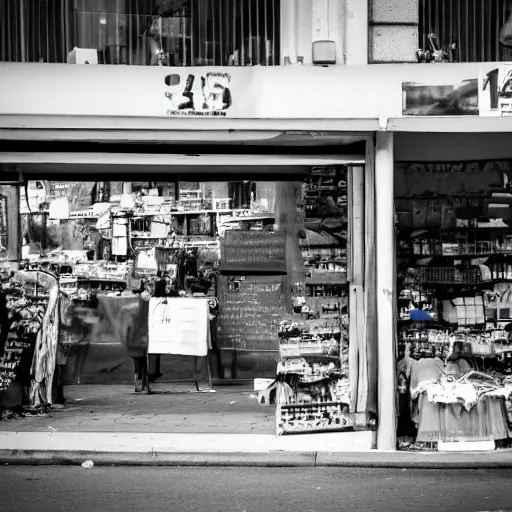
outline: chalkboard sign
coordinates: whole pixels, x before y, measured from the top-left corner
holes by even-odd
[[[30,333],[25,336],[20,336],[15,332],[9,332],[6,340],[3,355],[0,359],[0,372],[1,376],[0,383],[0,390],[8,388],[11,382],[16,380],[25,383],[30,383],[30,370],[35,348],[37,335],[36,333]]]
[[[219,314],[218,321],[217,341],[219,348],[246,350],[278,350],[278,329],[280,321],[285,313],[284,277],[278,276],[219,276],[218,281]]]
[[[256,272],[275,273],[286,274],[285,242],[284,237],[278,233],[262,231],[248,230],[227,230],[223,241],[221,245],[221,265],[220,269],[222,273],[241,272]]]

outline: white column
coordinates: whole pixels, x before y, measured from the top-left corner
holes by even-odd
[[[312,0],[312,10],[311,14],[312,18],[312,28],[313,34],[312,41],[325,40],[329,40],[334,41],[336,48],[336,65],[344,65],[346,61],[345,55],[346,51],[345,44],[345,31],[346,23],[345,0]]]
[[[281,0],[281,65],[284,64],[287,57],[292,65],[297,62],[297,39],[296,35],[297,13],[297,0]]]
[[[395,326],[394,303],[395,272],[394,245],[395,241],[394,232],[394,167],[393,132],[377,132],[376,143],[375,168],[376,192],[376,225],[377,313],[378,353],[378,422],[377,449],[382,450],[396,450],[396,425],[395,342],[394,338]]]
[[[364,65],[368,64],[368,8],[369,0],[345,0],[345,33],[344,37],[346,61],[344,62],[348,65]]]

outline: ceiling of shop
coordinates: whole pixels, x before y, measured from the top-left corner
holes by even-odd
[[[196,154],[92,153],[11,153],[0,153],[0,165],[5,172],[16,170],[22,173],[27,180],[30,176],[43,175],[48,179],[69,179],[75,181],[96,179],[99,173],[106,179],[119,179],[121,175],[124,181],[140,180],[142,175],[147,180],[153,174],[161,180],[163,175],[169,175],[174,180],[193,175],[196,180],[221,180],[243,176],[245,180],[253,176],[260,180],[287,180],[294,176],[306,175],[312,166],[325,165],[362,164],[364,160],[363,155],[314,155]]]

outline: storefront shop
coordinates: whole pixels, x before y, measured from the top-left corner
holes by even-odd
[[[418,128],[421,119],[432,128],[433,119],[446,124],[445,133],[396,133],[394,140],[394,195],[396,220],[397,386],[398,392],[397,429],[399,450],[477,450],[510,447],[512,438],[512,349],[509,289],[512,276],[510,254],[510,190],[512,138],[505,128],[508,114],[507,72],[489,68],[467,77],[459,88],[437,81],[403,84],[403,115],[412,117],[398,121],[404,129],[409,121]],[[494,128],[503,132],[483,133],[490,117],[495,120]],[[459,133],[448,131],[459,122]]]
[[[91,356],[92,339],[117,347],[137,391],[155,387],[152,380],[191,376],[196,355],[216,386],[239,380],[257,384],[259,400],[276,404],[276,434],[360,432],[369,448],[444,449],[467,440],[486,449],[507,445],[510,436],[510,396],[506,288],[508,277],[507,213],[510,177],[510,121],[496,112],[506,112],[506,94],[491,92],[504,72],[494,79],[493,65],[443,65],[443,74],[430,65],[376,66],[344,68],[291,67],[218,70],[188,69],[184,75],[157,68],[144,69],[49,65],[6,65],[10,81],[0,82],[2,139],[1,160],[5,195],[21,207],[20,231],[5,230],[5,260],[29,260],[32,270],[47,271],[57,262],[67,270],[59,277],[60,309],[58,347],[75,344],[73,353],[52,348],[64,370],[80,376],[79,350]],[[196,300],[193,319],[201,317],[193,337],[202,347],[187,348],[186,301]],[[38,98],[13,84],[37,81]],[[42,234],[59,235],[43,247],[33,240]],[[113,362],[96,349],[96,361]],[[170,341],[170,324],[177,325]],[[78,342],[76,333],[89,333]]]
[[[378,121],[354,115],[343,130],[333,130],[333,119],[316,119],[319,109],[331,108],[332,81],[328,69],[323,79],[314,74],[268,70],[233,70],[232,74],[188,69],[186,75],[169,75],[169,71],[150,69],[145,80],[132,68],[108,76],[109,69],[93,69],[100,72],[97,91],[88,86],[83,105],[64,107],[49,96],[47,105],[24,105],[2,119],[41,127],[4,131],[3,172],[21,175],[22,185],[4,185],[18,190],[21,220],[18,248],[26,272],[58,272],[60,293],[58,342],[50,345],[57,369],[79,378],[82,363],[88,352],[117,344],[120,355],[133,366],[135,392],[154,390],[159,380],[192,377],[192,359],[208,360],[206,371],[216,387],[236,380],[259,384],[258,399],[276,404],[276,433],[361,432],[369,450],[377,421],[377,360],[374,290],[375,274],[373,193],[373,133]],[[286,84],[291,78],[318,91],[319,97],[303,109],[293,107]],[[83,86],[84,67],[56,66],[65,90]],[[7,284],[6,297],[18,279],[19,271]],[[185,105],[183,98],[201,97],[203,101]],[[197,86],[203,74],[209,90]],[[50,393],[43,405],[57,400]],[[4,353],[14,348],[5,340]],[[11,68],[22,74],[27,70],[20,66]],[[107,355],[103,371],[110,369]]]

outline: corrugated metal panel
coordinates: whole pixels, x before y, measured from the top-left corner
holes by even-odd
[[[431,50],[428,39],[428,34],[436,34],[441,48],[446,48],[453,43],[457,45],[456,62],[490,62],[506,60],[506,55],[499,43],[499,36],[501,28],[509,17],[512,6],[510,0],[419,0],[419,48]]]
[[[188,66],[223,66],[278,65],[279,61],[280,0],[31,0],[0,0],[0,61],[17,62],[66,62],[69,53],[74,47],[98,49],[98,63],[109,64]]]

